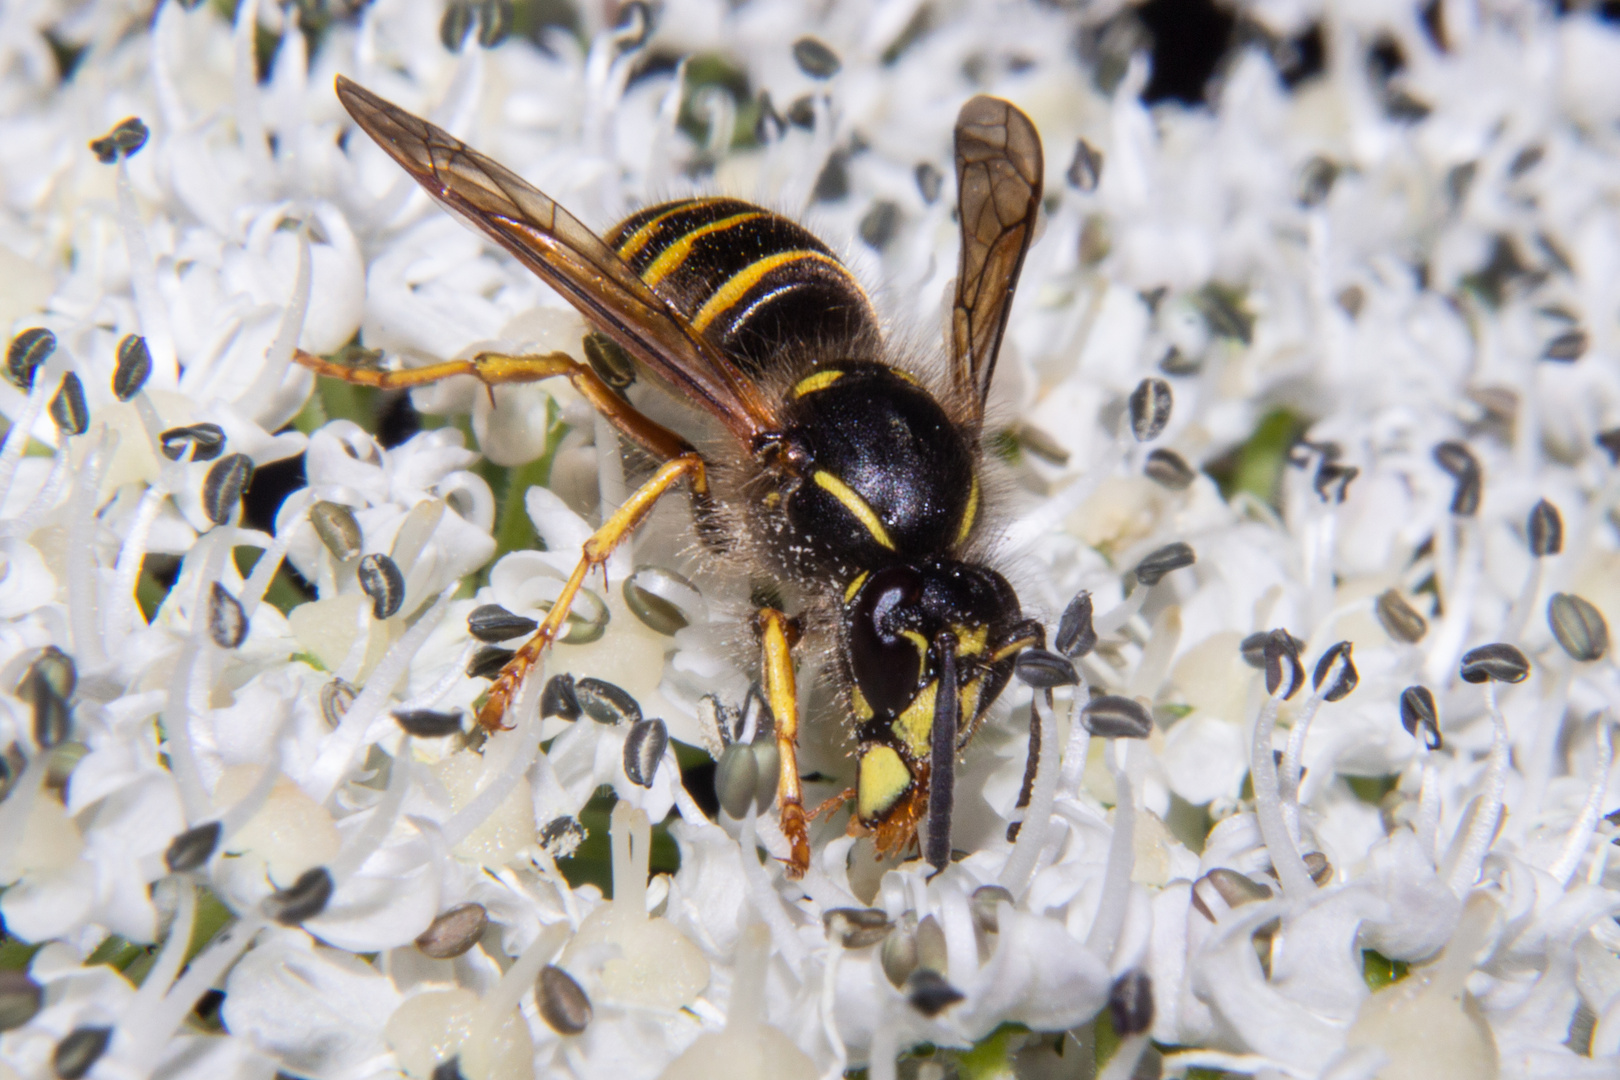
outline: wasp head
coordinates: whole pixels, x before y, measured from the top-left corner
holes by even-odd
[[[920,819],[928,817],[926,857],[939,869],[948,859],[955,756],[1009,680],[1019,651],[1039,641],[1039,626],[1023,618],[1015,593],[1002,576],[982,566],[952,561],[894,565],[858,577],[848,589],[843,631],[852,705],[858,726],[857,814],[862,824],[875,831],[880,852],[895,851],[911,841]]]

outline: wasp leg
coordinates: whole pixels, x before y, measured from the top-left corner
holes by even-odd
[[[795,678],[791,656],[790,622],[782,612],[767,607],[757,612],[762,638],[762,663],[765,694],[774,715],[779,759],[779,778],[778,789],[780,826],[790,845],[787,873],[790,878],[800,878],[810,866],[808,824],[803,805],[796,750],[798,715]]]
[[[615,392],[590,367],[561,352],[517,356],[484,352],[470,359],[448,361],[407,369],[381,369],[353,367],[324,359],[297,349],[293,359],[314,372],[356,384],[386,390],[414,388],[459,375],[470,375],[488,386],[539,381],[550,377],[566,377],[596,411],[613,424],[624,435],[660,460],[667,461],[694,453],[694,447],[683,438],[644,416]],[[701,474],[694,474],[694,489],[700,497],[706,494]]]
[[[548,645],[557,639],[572,604],[591,570],[605,563],[611,554],[649,514],[659,499],[685,477],[695,491],[706,491],[706,465],[694,450],[668,461],[624,502],[583,544],[581,559],[564,585],[546,618],[534,634],[501,669],[478,716],[478,723],[488,731],[504,728],[503,718],[525,677]]]
[[[407,369],[390,370],[348,367],[297,349],[294,359],[319,374],[385,390],[418,387],[459,375],[469,375],[489,386],[565,377],[617,430],[665,463],[585,542],[581,559],[539,629],[500,671],[477,718],[486,731],[505,727],[504,716],[523,681],[547,646],[556,639],[574,600],[593,566],[600,566],[651,510],[659,498],[686,477],[700,511],[708,504],[706,464],[689,442],[641,414],[615,392],[590,368],[562,352],[519,356],[484,352],[470,359],[449,361]]]
[[[848,788],[832,796],[825,800],[807,815],[809,820],[815,820],[824,813],[831,814],[836,812],[845,804],[856,798],[858,789]]]

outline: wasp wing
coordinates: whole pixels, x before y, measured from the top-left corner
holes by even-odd
[[[508,169],[435,126],[339,75],[336,81],[336,94],[358,125],[443,205],[456,212],[503,246],[641,362],[709,410],[744,442],[775,426],[772,411],[750,381],[683,321],[608,245],[555,202]]]
[[[954,131],[961,241],[956,293],[952,316],[952,373],[957,396],[969,406],[975,421],[981,421],[1017,281],[1034,229],[1042,191],[1044,165],[1040,139],[1030,119],[1015,106],[1003,100],[979,95],[963,105]]]

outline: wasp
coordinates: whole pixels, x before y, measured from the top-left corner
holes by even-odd
[[[704,447],[643,415],[587,364],[564,353],[480,356],[406,369],[356,369],[300,352],[297,360],[319,373],[385,390],[468,374],[490,385],[565,377],[620,434],[655,459],[656,471],[593,533],[547,618],[494,679],[477,719],[497,729],[530,671],[563,628],[571,603],[587,578],[672,489],[687,486],[702,543],[751,574],[781,584],[795,602],[761,607],[756,618],[764,695],[774,716],[780,763],[778,810],[794,877],[809,868],[810,847],[795,746],[799,724],[794,649],[818,640],[857,746],[855,816],[884,855],[908,850],[924,823],[923,854],[937,871],[949,861],[955,760],[1010,679],[1021,652],[1044,647],[1044,633],[992,562],[985,493],[984,413],[1016,283],[1033,234],[1042,192],[1043,153],[1032,121],[1009,102],[981,95],[965,103],[954,129],[961,249],[948,335],[948,372],[933,357],[908,355],[888,344],[868,295],[828,245],[787,217],[733,198],[690,198],[647,207],[599,236],[517,175],[438,128],[339,75],[335,92],[355,122],[440,203],[489,236],[577,308],[612,347],[720,426]]]

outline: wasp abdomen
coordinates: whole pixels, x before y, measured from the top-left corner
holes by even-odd
[[[702,197],[649,207],[619,224],[605,238],[608,244],[696,330],[742,367],[760,374],[783,352],[813,346],[841,356],[858,341],[876,336],[876,320],[864,291],[828,247],[797,223],[739,199]]]
[[[800,462],[798,483],[785,500],[787,519],[804,544],[837,566],[870,568],[896,561],[911,562],[952,553],[967,539],[977,514],[979,489],[974,467],[975,449],[929,392],[897,370],[876,363],[830,363],[800,381],[788,394],[784,435]]]

